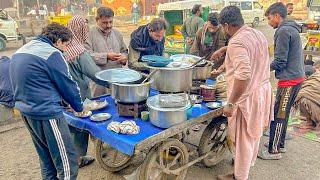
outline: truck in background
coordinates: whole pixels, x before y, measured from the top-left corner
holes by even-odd
[[[24,40],[24,44],[25,42],[25,38],[19,33],[18,29],[18,25],[16,21],[12,18],[9,16],[7,12],[1,9],[0,10],[0,51],[4,50],[6,48],[7,42],[12,41]]]

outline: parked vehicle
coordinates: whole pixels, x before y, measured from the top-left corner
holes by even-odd
[[[15,20],[8,15],[7,12],[1,9],[0,10],[0,51],[5,49],[6,47],[7,42],[12,41],[24,40],[25,43],[24,37],[20,34],[19,35],[18,26]]]
[[[260,4],[259,4],[258,0],[231,0],[226,2],[226,5],[233,5],[239,7],[241,11],[243,17],[246,24],[250,24],[254,27],[256,27],[258,26],[260,22],[264,20],[264,13],[263,6]]]
[[[320,0],[308,0],[308,5],[307,3],[308,11],[308,19],[313,20],[319,23],[317,24],[320,24]]]
[[[191,16],[191,11],[192,7],[196,4],[201,4],[203,9],[202,20],[206,20],[207,17],[211,10],[211,6],[213,5],[211,0],[188,0],[187,2],[185,1],[181,1],[166,3],[159,4],[157,9],[159,16],[165,18],[169,25],[166,32],[166,37],[165,52],[172,55],[175,54],[181,54],[185,53],[185,40],[183,36],[182,37],[181,28],[183,24],[183,23],[187,18]]]

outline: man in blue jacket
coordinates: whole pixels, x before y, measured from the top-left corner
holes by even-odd
[[[64,58],[62,52],[70,41],[72,37],[71,31],[65,27],[54,22],[43,29],[42,34],[19,49],[13,56],[10,65],[10,76],[14,93],[15,107],[21,111],[22,117],[31,135],[34,144],[40,158],[40,163],[43,179],[76,179],[78,172],[77,155],[72,142],[68,126],[63,114],[63,108],[60,101],[65,100],[77,112],[83,111],[83,106],[77,84],[71,78]]]
[[[6,56],[0,56],[0,122],[4,122],[9,120],[9,121],[13,119],[13,109],[14,105],[13,94],[10,79],[9,75],[9,71],[10,59]]]
[[[296,22],[287,19],[287,10],[284,4],[279,2],[271,5],[267,10],[265,14],[268,19],[269,25],[277,29],[274,36],[275,51],[274,56],[274,60],[271,64],[271,69],[275,71],[275,77],[279,80],[274,108],[274,119],[270,125],[270,136],[268,144],[268,150],[261,151],[258,157],[262,159],[271,160],[282,159],[281,153],[286,153],[285,145],[286,129],[287,131],[288,120],[291,108],[305,78],[304,64],[302,52],[302,45],[299,33],[301,32],[301,27]]]

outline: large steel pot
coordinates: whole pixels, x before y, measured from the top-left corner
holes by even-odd
[[[186,106],[179,108],[162,108],[159,103],[159,94],[155,96],[149,97],[147,100],[147,104],[149,111],[149,118],[151,123],[156,126],[162,128],[168,128],[170,127],[186,121],[187,119],[187,111],[191,106],[190,102],[187,103]]]
[[[116,83],[112,83],[111,88],[111,96],[116,100],[119,102],[130,103],[135,103],[139,102],[144,101],[149,97],[149,92],[151,84],[153,81],[153,79],[150,80],[142,84],[126,84]]]
[[[162,92],[174,92],[172,93],[179,92],[183,92],[190,91],[192,87],[192,71],[193,73],[192,67],[185,67],[183,68],[158,68],[158,71],[155,73],[153,77],[154,81],[153,88]]]
[[[193,74],[192,79],[195,80],[205,80],[209,78],[210,78],[213,65],[213,63],[209,62],[208,62],[205,60],[204,60],[199,63],[193,68]],[[196,61],[201,59],[201,57],[188,54],[175,54],[177,55],[172,55],[170,58],[174,61],[186,62],[191,63],[196,62]],[[189,62],[191,58],[192,59],[194,60],[191,62]]]
[[[209,63],[202,67],[199,67],[197,66],[193,68],[193,80],[205,80],[211,77],[211,74],[213,65],[210,63]]]

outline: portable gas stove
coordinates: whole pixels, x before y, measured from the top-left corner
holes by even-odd
[[[143,102],[133,103],[129,103],[117,102],[116,105],[117,103],[118,112],[120,116],[132,116],[136,118],[139,117],[142,111],[146,111],[148,109],[146,103],[146,101],[141,101]]]

